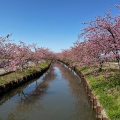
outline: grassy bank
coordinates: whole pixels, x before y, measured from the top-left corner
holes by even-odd
[[[32,67],[24,69],[22,71],[19,69],[16,71],[8,74],[0,75],[0,85],[3,85],[9,83],[13,81],[17,81],[19,79],[23,78],[25,76],[32,74],[36,72],[38,72],[47,67],[50,65],[50,61],[46,61],[48,62],[44,62]]]
[[[105,65],[104,64],[103,69],[101,72],[98,72],[98,68],[97,66],[87,67],[77,67],[77,69],[81,71],[85,76],[90,86],[94,93],[97,97],[102,106],[105,110],[110,120],[120,120],[120,70],[117,68],[113,66],[112,65],[108,67],[109,66]]]

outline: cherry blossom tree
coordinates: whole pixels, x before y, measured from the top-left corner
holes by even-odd
[[[85,23],[83,24],[88,24],[88,27],[84,29],[82,33],[79,36],[80,38],[84,36],[85,40],[89,41],[89,44],[91,44],[91,47],[89,46],[92,51],[91,54],[92,52],[91,56],[98,59],[98,63],[99,61],[101,68],[104,60],[103,58],[110,57],[111,54],[114,60],[114,57],[118,63],[118,64],[120,68],[120,17],[119,15],[115,17],[111,17],[110,14],[110,9],[107,14],[102,18],[101,17],[97,17],[96,20],[92,21],[88,22],[90,23]]]
[[[30,46],[26,46],[25,43],[21,42],[20,43],[19,45],[14,44],[16,43],[12,43],[8,41],[7,41],[4,39],[2,39],[1,42],[0,51],[1,49],[1,57],[0,55],[1,61],[1,66],[3,66],[6,70],[10,70],[14,71],[18,68],[20,67],[23,68],[23,67],[26,63],[26,60],[30,57],[29,54],[31,51],[29,47]]]
[[[99,65],[99,70],[101,70],[104,62],[108,61],[115,60],[118,62],[119,68],[120,66],[120,15],[113,17],[110,16],[110,11],[112,10],[108,9],[110,10],[106,13],[104,17],[96,17],[96,19],[84,24],[88,25],[86,26],[88,27],[84,28],[81,34],[79,34],[79,39],[83,39],[85,41],[81,42],[79,41],[75,42],[73,47],[68,50],[64,50],[61,54],[59,54],[60,59],[67,60],[71,60],[69,61],[74,62],[80,65],[88,65],[95,64],[95,63]],[[120,6],[116,5],[118,6],[116,7],[120,9]]]
[[[55,58],[55,54],[47,48],[44,48],[40,47],[42,48],[37,47],[34,43],[32,46],[32,48],[33,48],[31,60],[36,64],[44,60],[53,60]]]

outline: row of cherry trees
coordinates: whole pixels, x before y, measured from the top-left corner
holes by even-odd
[[[100,71],[102,68],[103,63],[107,61],[117,61],[120,69],[120,15],[118,15],[115,17],[111,17],[110,14],[110,10],[106,13],[104,17],[96,17],[96,19],[88,23],[84,23],[82,24],[87,24],[88,27],[82,30],[82,32],[79,36],[79,38],[85,40],[82,42],[78,41],[74,43],[74,46],[67,50],[63,50],[62,53],[60,53],[57,55],[59,59],[72,61],[74,64],[85,65],[89,65],[97,63],[99,66]],[[117,6],[119,9],[120,11],[120,6]]]
[[[52,59],[54,55],[53,52],[52,53],[49,49],[43,48],[39,48],[34,44],[30,45],[26,45],[24,42],[20,41],[18,45],[14,43],[13,43],[9,40],[9,36],[5,36],[7,37],[0,37],[0,66],[4,68],[9,71],[14,71],[19,68],[21,68],[21,69],[25,67],[28,63],[28,62],[32,62],[32,63],[36,64],[41,61],[44,60]]]
[[[64,50],[60,53],[57,54],[57,57],[62,60],[72,61],[74,64],[85,65],[97,64],[99,65],[99,69],[102,69],[102,66],[104,62],[109,61],[117,61],[120,69],[120,15],[113,17],[110,16],[110,10],[106,13],[104,17],[96,17],[96,19],[88,23],[84,23],[82,24],[87,24],[88,27],[82,30],[82,32],[79,36],[79,38],[83,40],[83,42],[79,41],[76,41],[73,46],[69,49],[68,50]],[[19,45],[16,45],[16,44],[9,41],[9,37],[10,35],[5,36],[7,37],[0,37],[0,66],[2,66],[7,70],[15,70],[18,68],[22,68],[30,61],[36,64],[42,60],[51,59],[55,58],[53,52],[52,52],[48,49],[43,48],[39,48],[34,44],[30,45],[26,45],[24,42],[20,41]],[[116,6],[119,10],[120,10],[120,6]]]

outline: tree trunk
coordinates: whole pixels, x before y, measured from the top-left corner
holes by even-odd
[[[99,63],[99,67],[98,71],[101,72],[102,70],[103,65],[104,61],[102,61]]]
[[[120,57],[118,56],[116,56],[116,62],[117,60],[119,71],[120,69]]]

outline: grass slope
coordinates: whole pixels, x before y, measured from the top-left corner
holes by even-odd
[[[109,66],[104,65],[103,70],[101,72],[97,72],[98,68],[95,66],[89,67],[91,68],[85,67],[77,67],[77,69],[81,71],[85,76],[90,86],[94,93],[98,98],[98,99],[105,110],[110,120],[120,120],[120,71],[119,69],[112,66],[107,67]]]
[[[19,68],[17,71],[9,73],[10,74],[0,75],[0,85],[6,84],[12,81],[17,81],[19,79],[24,77],[25,76],[29,75],[38,71],[40,71],[45,68],[49,66],[50,62],[51,61],[48,61],[41,63],[35,66],[25,69],[22,70],[22,72]]]

